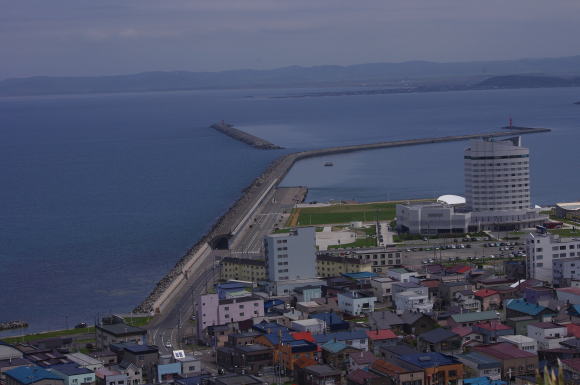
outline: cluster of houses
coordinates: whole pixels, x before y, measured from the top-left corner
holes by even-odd
[[[5,385],[135,385],[159,383],[174,383],[185,385],[184,379],[202,374],[201,360],[194,355],[179,350],[170,355],[160,354],[159,347],[147,344],[147,333],[145,329],[125,324],[120,317],[108,317],[95,327],[96,351],[90,353],[76,352],[71,337],[55,337],[33,342],[9,344],[0,341],[0,384]]]
[[[580,380],[580,288],[553,288],[538,280],[501,277],[464,265],[449,267],[436,264],[425,266],[423,273],[396,266],[383,273],[359,272],[321,279],[321,284],[310,284],[276,296],[251,283],[232,281],[217,285],[215,294],[200,296],[198,317],[199,339],[216,348],[216,366],[228,372],[261,379],[262,374],[273,368],[279,376],[293,377],[298,384],[387,384],[392,385],[535,384],[537,370],[557,366],[561,362],[568,385]]]

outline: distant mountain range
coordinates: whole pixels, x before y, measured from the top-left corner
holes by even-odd
[[[237,70],[217,72],[189,72],[185,71],[163,72],[149,72],[127,75],[75,77],[55,77],[41,76],[0,80],[0,96],[12,96],[62,94],[75,94],[212,89],[287,87],[366,86],[381,87],[405,87],[412,92],[414,87],[473,88],[555,87],[580,85],[578,81],[580,74],[580,56],[573,57],[477,62],[451,63],[441,63],[418,61],[398,63],[380,63],[345,66],[320,66],[306,67],[294,66],[268,70]]]

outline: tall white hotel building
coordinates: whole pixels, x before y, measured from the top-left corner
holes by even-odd
[[[529,150],[521,146],[521,137],[514,137],[503,140],[494,140],[487,138],[472,140],[464,153],[465,179],[465,205],[451,204],[443,201],[429,204],[405,204],[397,205],[397,225],[399,230],[423,234],[435,234],[473,232],[484,230],[507,231],[529,228],[544,223],[547,217],[531,206],[530,193]]]
[[[485,230],[514,230],[536,226],[543,223],[547,218],[539,214],[539,210],[532,207],[530,197],[529,149],[521,147],[521,137],[515,137],[507,139],[496,141],[490,139],[472,140],[464,153],[466,209],[471,213],[470,227]]]

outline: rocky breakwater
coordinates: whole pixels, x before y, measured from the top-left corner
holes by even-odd
[[[179,260],[173,268],[158,282],[149,295],[143,302],[134,309],[134,312],[140,312],[151,313],[155,311],[155,303],[160,299],[164,292],[174,285],[176,281],[183,281],[188,275],[187,266],[189,266],[198,253],[212,241],[216,237],[226,234],[230,234],[243,218],[259,200],[266,191],[282,179],[297,159],[298,154],[290,154],[281,157],[273,161],[261,175],[254,179],[252,183],[244,189],[239,199],[233,203],[225,213],[215,222],[207,233],[191,248]]]
[[[520,127],[500,131],[452,136],[414,139],[335,147],[294,153],[282,156],[271,163],[265,171],[243,190],[241,197],[215,222],[211,228],[177,263],[171,271],[159,281],[151,293],[140,305],[135,308],[134,312],[144,312],[149,313],[154,311],[154,304],[176,281],[182,282],[188,273],[187,268],[200,250],[209,245],[214,238],[231,233],[269,188],[275,187],[277,183],[281,182],[296,161],[307,158],[374,149],[407,146],[458,141],[487,137],[487,138],[547,132],[551,129],[543,128],[533,128]]]
[[[28,323],[24,321],[9,321],[7,322],[0,322],[0,331],[5,330],[15,329],[26,328],[28,327]]]
[[[259,149],[271,150],[276,149],[281,149],[283,148],[268,141],[243,131],[235,128],[233,125],[223,122],[212,124],[211,127],[218,131],[219,131],[232,138],[252,146]]]

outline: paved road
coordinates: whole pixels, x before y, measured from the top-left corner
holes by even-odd
[[[274,189],[265,196],[263,201],[256,209],[253,215],[230,242],[232,250],[216,250],[203,254],[198,264],[201,268],[194,271],[188,278],[188,282],[183,287],[178,294],[172,296],[171,302],[163,313],[156,316],[149,325],[149,343],[159,346],[161,354],[170,354],[172,350],[183,347],[182,338],[194,336],[195,328],[191,320],[194,310],[195,301],[198,296],[206,292],[219,278],[219,258],[227,255],[243,257],[263,257],[263,237],[275,227],[286,221],[291,209],[297,201],[302,201],[304,189],[296,188],[281,188]]]

